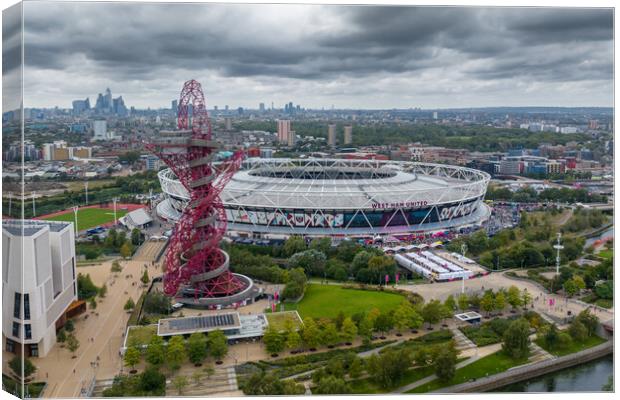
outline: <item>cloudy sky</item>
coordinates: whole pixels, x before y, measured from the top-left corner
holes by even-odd
[[[177,97],[184,80],[195,78],[202,82],[209,105],[256,108],[259,102],[280,107],[289,100],[304,107],[369,108],[429,108],[544,105],[549,106],[613,106],[613,15],[611,9],[477,8],[440,8],[353,6],[78,3],[29,3],[25,3],[25,107],[70,107],[71,100],[89,97],[93,105],[98,93],[110,87],[114,97],[122,94],[128,107],[169,107],[170,100]],[[5,25],[4,59],[11,52],[10,44],[19,43]],[[17,62],[4,62],[8,78],[17,72]]]

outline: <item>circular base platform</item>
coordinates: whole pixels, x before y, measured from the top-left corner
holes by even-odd
[[[182,296],[176,296],[174,299],[175,302],[184,304],[188,308],[206,309],[221,308],[225,308],[245,305],[250,304],[261,294],[261,290],[255,286],[252,279],[244,275],[233,273],[236,278],[246,283],[246,286],[244,290],[238,293],[229,296],[219,297],[200,297],[196,298],[189,293],[186,297]],[[183,289],[179,291],[182,293]]]

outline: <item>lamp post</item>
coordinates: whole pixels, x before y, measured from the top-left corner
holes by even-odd
[[[88,181],[86,181],[84,182],[85,190],[85,202],[87,206],[88,204]]]
[[[553,246],[557,251],[556,254],[556,275],[559,275],[560,259],[560,250],[564,248],[564,247],[561,243],[561,232],[557,232],[557,244]]]
[[[466,243],[462,243],[461,248],[462,255],[464,258],[467,250],[467,245]],[[463,273],[462,278],[462,282],[461,293],[464,293],[465,291],[465,276]]]
[[[12,192],[8,192],[9,202],[9,211],[8,213],[10,217],[11,215],[12,201],[12,197],[13,193]]]
[[[36,216],[35,198],[36,192],[33,191],[31,195],[32,195],[32,201],[33,213],[33,217]]]

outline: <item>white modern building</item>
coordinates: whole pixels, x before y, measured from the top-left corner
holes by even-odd
[[[5,220],[2,224],[2,303],[3,307],[2,324],[4,351],[20,353],[23,344],[26,356],[45,357],[56,341],[56,329],[64,324],[67,310],[77,298],[74,232],[73,223],[31,220]]]
[[[106,120],[96,120],[94,121],[93,122],[94,140],[105,140],[109,139],[109,136],[107,130],[107,124]]]

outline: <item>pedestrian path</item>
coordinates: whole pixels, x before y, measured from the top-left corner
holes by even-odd
[[[453,338],[455,341],[457,350],[462,351],[476,347],[476,344],[474,343],[468,338],[456,327],[453,327],[450,329],[453,334]]]
[[[396,389],[391,392],[394,393],[404,393],[409,391],[415,388],[430,382],[438,378],[435,374],[429,376],[409,384]],[[481,356],[474,356],[469,358],[456,365],[455,368],[458,369],[462,368],[478,360]]]
[[[543,361],[556,358],[556,356],[552,355],[532,341],[530,344],[530,356],[528,360],[531,364],[532,363]]]

